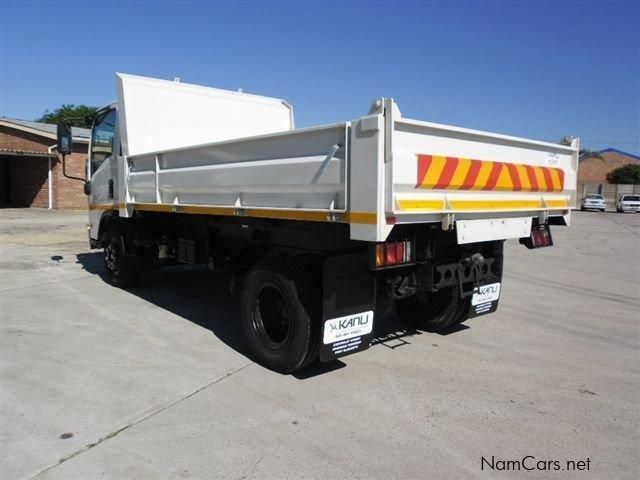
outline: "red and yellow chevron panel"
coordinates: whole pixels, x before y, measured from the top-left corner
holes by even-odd
[[[559,168],[537,166],[443,156],[418,154],[418,181],[416,188],[460,190],[509,191],[538,192],[562,192],[564,183],[564,171]]]

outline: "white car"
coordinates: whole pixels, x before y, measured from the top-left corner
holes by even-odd
[[[583,199],[581,205],[581,211],[590,210],[598,210],[604,212],[606,208],[606,203],[603,195],[599,194],[587,194]]]
[[[618,200],[616,207],[617,212],[621,213],[630,212],[640,212],[640,195],[621,195]]]

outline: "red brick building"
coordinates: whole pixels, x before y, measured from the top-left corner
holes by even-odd
[[[607,184],[606,174],[613,170],[631,163],[640,162],[640,156],[635,155],[612,148],[610,148],[597,152],[600,156],[590,156],[579,159],[578,181],[579,185],[590,184]]]
[[[56,137],[56,125],[12,119],[0,117],[0,207],[34,207],[68,209],[87,209],[87,198],[84,194],[82,182],[64,177],[62,171],[62,164],[55,151]],[[67,175],[85,178],[85,167],[91,130],[73,127],[72,131],[74,140],[73,153],[67,157]]]

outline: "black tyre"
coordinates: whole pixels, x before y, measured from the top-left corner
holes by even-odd
[[[320,333],[319,302],[321,291],[313,288],[313,279],[308,271],[292,262],[271,260],[257,265],[250,271],[245,280],[242,295],[242,325],[249,347],[259,363],[273,370],[283,373],[289,373],[302,369],[317,359],[319,347]]]
[[[104,247],[104,257],[107,276],[111,284],[120,288],[126,289],[136,284],[139,273],[139,268],[137,256],[128,254],[126,247],[126,239],[120,232],[116,225],[112,225],[108,229],[105,236]]]
[[[405,322],[417,329],[432,332],[443,330],[466,320],[470,310],[470,297],[461,299],[458,286],[443,289],[437,292],[422,292],[396,302],[395,311]]]

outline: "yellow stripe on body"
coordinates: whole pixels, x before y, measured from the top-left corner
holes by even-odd
[[[567,200],[546,200],[544,203],[540,200],[479,200],[476,199],[472,200],[450,200],[449,203],[452,211],[502,210],[508,210],[515,209],[519,210],[528,209],[563,208],[568,205]],[[421,212],[430,213],[427,211],[445,211],[443,200],[437,200],[404,199],[402,200],[396,200],[401,211],[414,213]]]
[[[368,212],[350,212],[346,214],[345,219],[348,223],[363,224],[377,224],[377,214]]]
[[[462,211],[469,210],[499,210],[522,209],[538,209],[543,207],[541,200],[451,200],[450,203],[452,210],[458,210]]]
[[[141,204],[134,204],[136,209],[145,211],[208,215],[245,217],[252,218],[269,218],[273,219],[307,221],[330,222],[365,224],[377,224],[377,214],[369,212],[357,212],[335,213],[336,221],[331,218],[332,212],[295,210],[264,209],[250,208],[214,207],[194,205]]]
[[[567,208],[569,203],[565,200],[545,200],[545,203],[548,208]]]
[[[444,209],[444,200],[430,200],[408,199],[404,199],[402,200],[397,200],[398,205],[401,211],[417,211],[432,210],[439,211]]]

